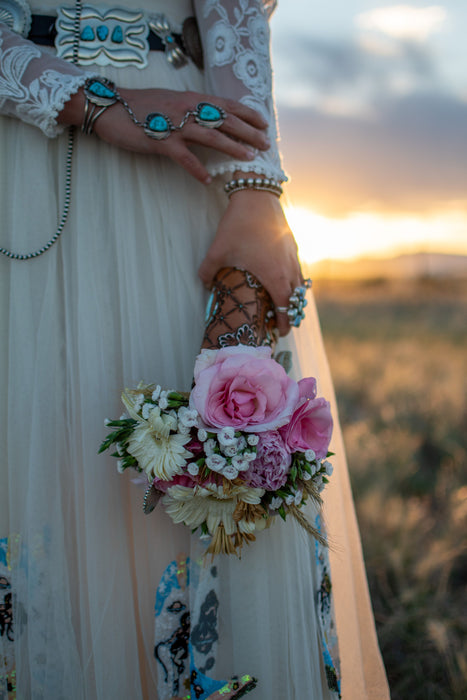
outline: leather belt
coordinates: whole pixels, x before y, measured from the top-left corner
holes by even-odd
[[[39,45],[53,46],[57,35],[56,24],[57,16],[49,15],[40,15],[32,14],[31,28],[28,37],[28,39]],[[151,31],[146,36],[149,46],[149,50],[158,51],[165,51],[166,47],[162,39]],[[183,50],[183,44],[182,35],[173,32],[171,35],[179,47]]]

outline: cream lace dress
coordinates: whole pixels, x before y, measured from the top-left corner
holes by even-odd
[[[349,700],[381,700],[389,695],[377,646],[340,432],[337,427],[333,444],[335,473],[326,494],[326,521],[332,544],[330,559],[293,522],[277,523],[238,559],[221,557],[208,567],[199,566],[200,542],[182,526],[174,526],[161,508],[146,517],[141,508],[142,494],[129,473],[118,475],[113,458],[96,454],[104,433],[104,417],[120,415],[119,390],[142,379],[181,389],[190,388],[194,360],[202,338],[205,292],[196,274],[226,204],[221,174],[209,188],[201,185],[170,161],[123,152],[92,137],[78,136],[75,149],[70,217],[60,242],[42,257],[25,263],[0,258],[0,698],[43,700],[120,700],[237,697],[248,691],[252,700],[326,700],[337,697],[338,633],[343,697]],[[55,58],[53,50],[36,47],[0,25],[0,246],[24,253],[40,248],[55,230],[64,198],[64,174],[67,140],[54,121],[64,102],[84,83],[85,71]],[[163,87],[232,96],[262,111],[270,121],[272,138],[276,136],[269,61],[268,6],[258,0],[206,0],[195,5],[205,49],[205,74],[190,63],[176,71],[161,52],[151,52],[146,69],[86,66],[87,72],[108,76],[121,87]],[[333,396],[315,310],[312,306],[302,327],[283,343],[293,351],[295,376],[317,376],[321,395]],[[164,13],[175,25],[194,12],[189,0],[131,0],[126,7]],[[256,171],[284,179],[277,148],[253,163]],[[205,153],[212,174],[228,173],[244,165]],[[33,2],[33,12],[54,13],[53,2]]]

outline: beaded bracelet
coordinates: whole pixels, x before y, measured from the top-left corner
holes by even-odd
[[[235,192],[242,190],[248,189],[271,192],[279,198],[283,192],[281,185],[278,181],[270,178],[239,178],[237,179],[233,179],[225,184],[224,189],[229,197]]]

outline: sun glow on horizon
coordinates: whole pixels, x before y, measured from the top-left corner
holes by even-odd
[[[449,212],[426,218],[411,216],[390,217],[371,213],[355,213],[343,219],[334,219],[326,217],[304,207],[288,206],[285,210],[289,224],[296,238],[302,260],[307,263],[311,263],[326,259],[348,259],[366,257],[390,257],[401,253],[416,252],[441,252],[467,255],[467,215],[463,212]]]

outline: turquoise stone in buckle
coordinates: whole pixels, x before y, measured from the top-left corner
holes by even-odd
[[[143,127],[146,134],[151,138],[158,140],[166,139],[174,129],[173,124],[167,116],[160,113],[149,113],[146,118]]]
[[[195,112],[193,112],[196,122],[201,125],[208,128],[217,128],[222,125],[226,117],[226,112],[221,108],[208,102],[202,102],[197,105]]]

